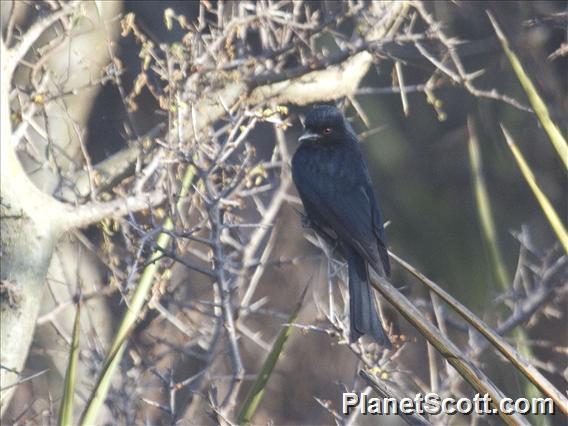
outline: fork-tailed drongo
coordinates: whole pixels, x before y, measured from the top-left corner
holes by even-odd
[[[304,206],[307,217],[315,230],[335,240],[340,252],[348,264],[351,342],[356,341],[361,335],[369,334],[381,345],[389,347],[390,342],[377,313],[376,304],[369,282],[369,265],[380,274],[387,276],[391,274],[382,221],[369,174],[355,133],[340,111],[333,106],[318,106],[311,110],[305,119],[305,131],[299,139],[300,144],[292,159],[292,176]]]

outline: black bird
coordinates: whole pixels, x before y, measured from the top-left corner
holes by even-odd
[[[390,275],[390,267],[383,226],[377,201],[373,192],[370,176],[355,133],[340,111],[333,106],[317,106],[308,113],[305,122],[305,131],[298,140],[300,144],[292,159],[292,176],[304,206],[308,221],[315,230],[328,238],[332,237],[348,265],[350,304],[350,338],[353,343],[361,336],[368,333],[382,346],[391,347],[390,342],[377,313],[376,304],[370,287],[368,265],[384,276]]]

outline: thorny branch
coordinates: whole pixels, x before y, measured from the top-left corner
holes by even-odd
[[[146,314],[142,314],[129,351],[131,366],[126,363],[107,406],[126,423],[134,424],[143,420],[135,402],[139,396],[148,406],[144,418],[156,418],[151,406],[178,422],[206,408],[217,423],[231,423],[245,382],[254,376],[256,364],[243,349],[249,340],[264,354],[270,350],[270,337],[261,335],[256,319],[282,325],[283,312],[270,307],[273,301],[259,295],[268,267],[306,266],[308,257],[274,259],[272,251],[282,229],[279,221],[286,204],[299,204],[291,193],[290,155],[284,132],[293,122],[286,104],[303,105],[346,98],[356,107],[355,94],[398,93],[408,107],[407,93],[431,93],[441,87],[464,87],[472,96],[496,100],[524,110],[529,108],[505,94],[477,88],[474,83],[483,71],[466,71],[457,48],[459,41],[448,36],[423,2],[338,2],[329,10],[317,10],[302,2],[202,2],[197,16],[190,20],[168,8],[164,15],[166,28],[184,34],[176,43],[160,43],[140,25],[134,13],[121,18],[122,36],[138,44],[140,60],[129,85],[125,76],[133,71],[124,67],[107,39],[111,62],[93,86],[109,83],[118,88],[125,110],[127,148],[91,166],[84,160],[62,171],[56,167],[58,154],[27,156],[36,168],[49,168],[60,176],[61,183],[50,199],[50,218],[44,223],[67,231],[103,221],[100,247],[93,248],[107,267],[112,291],[119,290],[125,305],[152,252],[160,252],[154,260],[159,266]],[[47,83],[54,77],[38,65],[28,92],[8,88],[13,101],[10,108],[21,121],[11,136],[12,148],[32,152],[28,134],[51,103],[71,94]],[[325,304],[315,300],[324,324],[293,324],[307,333],[322,333],[343,344],[349,341],[346,307],[347,293],[343,285],[345,269],[342,263],[327,258],[330,284]],[[517,307],[511,316],[496,326],[501,334],[539,314],[561,287],[551,269],[565,267],[565,256],[545,264],[538,275],[523,263],[523,278],[530,274],[535,297],[513,297],[507,301]],[[367,342],[348,345],[367,370],[377,372],[376,381],[398,381],[406,375],[400,357],[408,339],[404,335],[394,335],[395,349],[387,352]],[[31,26],[7,52],[10,77],[42,34],[59,21],[68,28],[70,19],[80,14],[80,3],[53,2],[57,8]],[[388,49],[392,45],[415,48],[434,69],[432,77],[420,84],[404,85],[403,70],[411,65]],[[399,81],[390,88],[358,87],[372,65],[384,61],[395,62]],[[134,124],[136,113],[145,106],[143,99],[149,92],[161,119],[141,132]],[[432,308],[442,339],[447,341],[452,319],[432,300],[423,304]],[[460,392],[449,369],[437,369],[439,393]],[[179,200],[181,178],[189,166],[197,171],[188,196]],[[259,124],[273,126],[275,136],[266,137],[265,146],[252,146],[252,133],[263,129]],[[94,372],[101,368],[95,348],[88,348],[86,361]],[[55,323],[57,313],[71,302],[64,302],[39,321]],[[156,240],[164,232],[173,238],[168,247],[157,248]],[[349,37],[336,29],[356,23]],[[412,388],[401,383],[396,393],[410,395]],[[161,227],[167,216],[173,220],[173,231]],[[350,423],[354,418],[343,418],[329,408],[338,422]],[[470,354],[475,360],[484,348],[479,344]],[[419,383],[422,391],[430,389],[429,384]],[[435,356],[430,353],[430,366],[434,368]],[[348,390],[362,386],[358,380]],[[420,19],[424,30],[415,30]],[[83,294],[85,302],[95,296]]]

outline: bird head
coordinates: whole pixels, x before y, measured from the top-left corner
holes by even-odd
[[[347,125],[342,113],[334,106],[323,105],[314,107],[307,115],[304,124],[305,130],[298,140],[301,143],[308,142],[329,142],[340,141],[347,131]]]

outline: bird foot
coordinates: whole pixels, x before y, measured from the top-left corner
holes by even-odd
[[[306,229],[313,229],[314,227],[312,221],[309,219],[307,215],[301,214],[301,223],[303,228]]]

